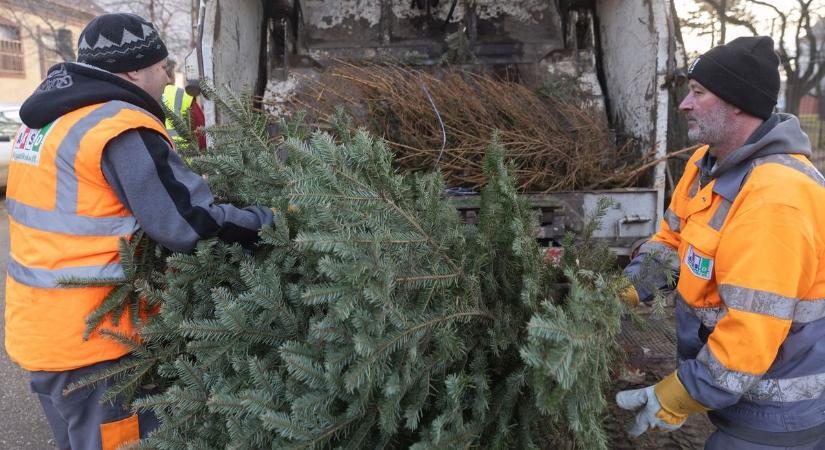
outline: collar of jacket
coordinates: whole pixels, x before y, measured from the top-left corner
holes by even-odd
[[[21,106],[20,115],[23,122],[30,128],[39,129],[61,116],[82,107],[114,100],[120,100],[142,108],[163,122],[166,118],[159,102],[138,86],[107,71],[81,63],[59,63],[50,68],[47,76],[33,93]]]
[[[707,153],[695,163],[699,170],[699,175],[704,174],[715,181],[713,192],[722,196],[729,201],[733,202],[738,194],[745,179],[751,169],[751,160],[773,154],[801,154],[811,156],[810,142],[807,136],[801,129],[798,119],[794,116],[786,114],[773,114],[770,118],[762,123],[752,134],[743,146],[735,150],[722,161],[717,161]]]

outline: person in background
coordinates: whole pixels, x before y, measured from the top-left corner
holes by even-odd
[[[176,65],[173,59],[167,59],[166,70],[169,84],[164,88],[162,102],[167,108],[185,120],[189,120],[189,126],[197,141],[198,148],[202,150],[206,148],[206,140],[204,135],[200,130],[205,124],[205,119],[204,114],[195,97],[175,85],[175,69]],[[171,119],[167,118],[165,124],[167,131],[177,145],[182,141],[174,127]]]

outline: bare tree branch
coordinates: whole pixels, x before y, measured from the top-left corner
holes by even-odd
[[[9,18],[18,25],[25,33],[26,37],[34,41],[40,49],[45,49],[55,54],[64,61],[73,61],[77,58],[72,45],[61,45],[59,38],[59,30],[68,28],[69,17],[60,15],[58,10],[52,10],[50,15],[44,15],[42,2],[34,2],[30,0],[19,0],[14,4],[0,3],[0,11],[2,15]],[[20,11],[39,18],[48,29],[48,34],[44,35],[38,27],[31,25],[31,21],[24,18]],[[46,41],[45,36],[52,36],[52,42]]]

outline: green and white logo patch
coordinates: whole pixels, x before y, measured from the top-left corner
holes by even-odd
[[[40,159],[40,151],[42,145],[55,122],[53,122],[40,129],[32,129],[25,126],[21,127],[14,141],[12,148],[11,160],[18,162],[38,166]]]
[[[692,245],[690,245],[687,250],[686,254],[685,263],[691,272],[698,277],[706,280],[710,280],[712,275],[714,260],[711,258],[704,257],[696,253]]]

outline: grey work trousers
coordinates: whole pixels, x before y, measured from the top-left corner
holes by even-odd
[[[787,446],[781,447],[764,445],[751,442],[738,438],[717,429],[707,440],[704,447],[705,450],[825,450],[825,436],[820,440],[816,442],[799,446]]]
[[[137,417],[118,402],[108,401],[103,403],[99,402],[111,382],[104,382],[75,391],[67,395],[63,395],[64,389],[77,380],[116,364],[119,360],[114,360],[72,370],[59,372],[37,371],[30,372],[30,384],[32,391],[38,395],[59,450],[100,450],[105,447],[112,448],[112,444],[123,442],[124,436],[138,435],[142,438],[159,426],[157,419],[151,412],[137,414]]]

